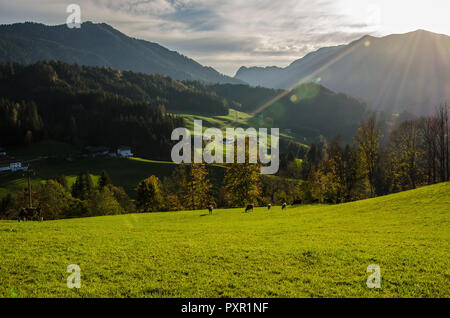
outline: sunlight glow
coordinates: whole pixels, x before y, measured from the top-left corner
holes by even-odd
[[[352,0],[339,0],[335,2],[337,12],[345,16],[355,24],[364,24],[368,26],[371,31],[378,35],[385,35],[393,33],[404,33],[422,29],[437,33],[450,34],[450,24],[448,21],[448,15],[450,11],[450,1],[446,0],[433,0],[429,1],[419,0],[360,0],[356,1]]]

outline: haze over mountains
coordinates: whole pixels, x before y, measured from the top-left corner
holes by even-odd
[[[324,48],[309,54],[285,68],[271,67],[240,68],[235,77],[252,85],[259,85],[272,88],[290,88],[297,83],[315,81],[332,90],[364,99],[377,109],[393,113],[401,112],[405,110],[418,115],[430,113],[441,103],[450,100],[450,37],[420,30],[406,34],[392,35],[380,38],[366,36],[347,45]]]
[[[129,37],[106,24],[97,24],[85,21],[79,29],[70,29],[65,25],[52,26],[36,23],[22,23],[0,26],[0,62],[19,62],[29,64],[42,60],[54,60],[91,66],[107,66],[119,69],[150,74],[159,73],[166,75],[178,80],[199,80],[214,83],[242,83],[242,81],[221,74],[212,68],[203,66],[195,61],[176,52],[169,50],[158,44]]]

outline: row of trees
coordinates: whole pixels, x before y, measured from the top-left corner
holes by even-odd
[[[372,197],[415,188],[422,185],[448,181],[450,177],[449,162],[449,121],[448,108],[445,104],[432,116],[411,120],[404,121],[392,130],[388,137],[384,137],[381,133],[380,126],[377,122],[376,116],[372,116],[362,124],[354,138],[354,144],[342,147],[339,138],[334,139],[330,144],[315,145],[311,147],[303,164],[302,178],[309,182],[317,200],[321,202],[337,203]]]
[[[261,179],[258,165],[252,164],[232,164],[227,167],[224,178],[224,186],[218,188],[213,186],[211,166],[210,168],[205,164],[180,164],[174,170],[170,178],[164,178],[163,183],[154,175],[140,182],[136,189],[137,193],[136,208],[141,211],[182,210],[189,209],[191,210],[202,209],[211,204],[215,206],[219,206],[238,207],[248,203],[253,202],[261,197]]]
[[[51,220],[65,218],[82,217],[119,214],[128,213],[135,211],[135,207],[133,202],[121,187],[114,186],[106,172],[102,172],[96,185],[88,172],[83,172],[78,175],[74,184],[69,188],[66,176],[59,176],[48,180],[43,184],[33,187],[32,194],[32,205],[35,207],[40,207],[45,220]],[[1,218],[14,219],[22,208],[28,206],[28,190],[24,190],[14,194],[8,194],[0,203],[0,210]]]

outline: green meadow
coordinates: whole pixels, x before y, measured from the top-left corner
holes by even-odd
[[[255,208],[254,212],[243,213],[243,209],[216,210],[209,216],[206,210],[168,213],[135,214],[54,221],[20,223],[12,221],[0,221],[0,297],[450,297],[450,182],[382,197],[339,205],[314,205],[289,207],[283,212],[280,207]],[[66,285],[68,264],[78,264],[81,269],[81,289],[69,289]],[[370,289],[365,285],[369,274],[365,271],[371,263],[381,267],[381,289]]]
[[[225,128],[238,128],[238,127],[246,129],[250,127],[256,128],[269,128],[268,134],[274,123],[266,123],[264,120],[257,116],[253,116],[250,114],[232,109],[229,109],[228,115],[224,116],[203,116],[195,114],[177,113],[177,115],[181,116],[185,119],[186,128],[189,129],[192,134],[194,133],[194,120],[202,120],[203,131],[211,127],[218,128],[222,130],[225,135]],[[280,137],[297,140],[303,143],[307,143],[308,139],[304,137],[282,129],[280,129]],[[238,114],[238,119],[236,122],[236,111]]]

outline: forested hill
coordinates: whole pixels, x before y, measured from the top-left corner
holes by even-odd
[[[197,81],[196,82],[190,81],[186,83],[200,90],[217,94],[217,95],[226,98],[231,108],[238,109],[244,112],[252,113],[262,106],[278,96],[284,93],[285,91],[281,89],[272,89],[259,86],[254,87],[244,84],[207,84]]]
[[[47,138],[83,145],[103,145],[112,147],[123,145],[131,146],[138,155],[159,159],[169,159],[172,145],[170,138],[173,129],[184,125],[183,119],[165,113],[165,108],[172,109],[183,106],[190,107],[201,112],[202,108],[220,113],[226,111],[225,100],[210,93],[201,92],[182,83],[160,75],[151,76],[118,71],[111,69],[69,65],[61,62],[42,63],[27,66],[16,64],[0,64],[0,146],[9,146],[29,143]]]
[[[189,112],[206,115],[228,115],[228,107],[226,99],[218,96],[213,92],[200,90],[195,87],[159,74],[149,75],[127,71],[119,71],[112,68],[71,65],[61,62],[39,62],[32,65],[10,64],[2,64],[1,69],[1,77],[2,85],[0,89],[2,96],[7,96],[15,100],[27,99],[38,100],[44,98],[41,92],[73,91],[78,92],[99,91],[116,95],[133,100],[135,102],[148,102],[153,106],[164,106],[166,111]]]
[[[104,23],[98,24],[86,21],[79,29],[70,29],[65,25],[52,26],[36,23],[22,23],[0,26],[0,62],[19,62],[29,64],[42,60],[55,60],[83,65],[112,67],[122,70],[128,70],[150,74],[161,73],[179,80],[199,80],[212,83],[244,83],[240,80],[232,78],[221,74],[211,67],[206,67],[187,57],[164,47],[156,43],[131,38],[110,26]]]
[[[302,136],[311,137],[322,135],[330,140],[339,135],[345,141],[350,143],[360,124],[373,111],[367,103],[342,93],[338,94],[316,83],[306,83],[298,86],[287,93],[283,94],[283,97],[272,103],[261,111],[262,117],[273,122],[275,126],[289,129]]]

